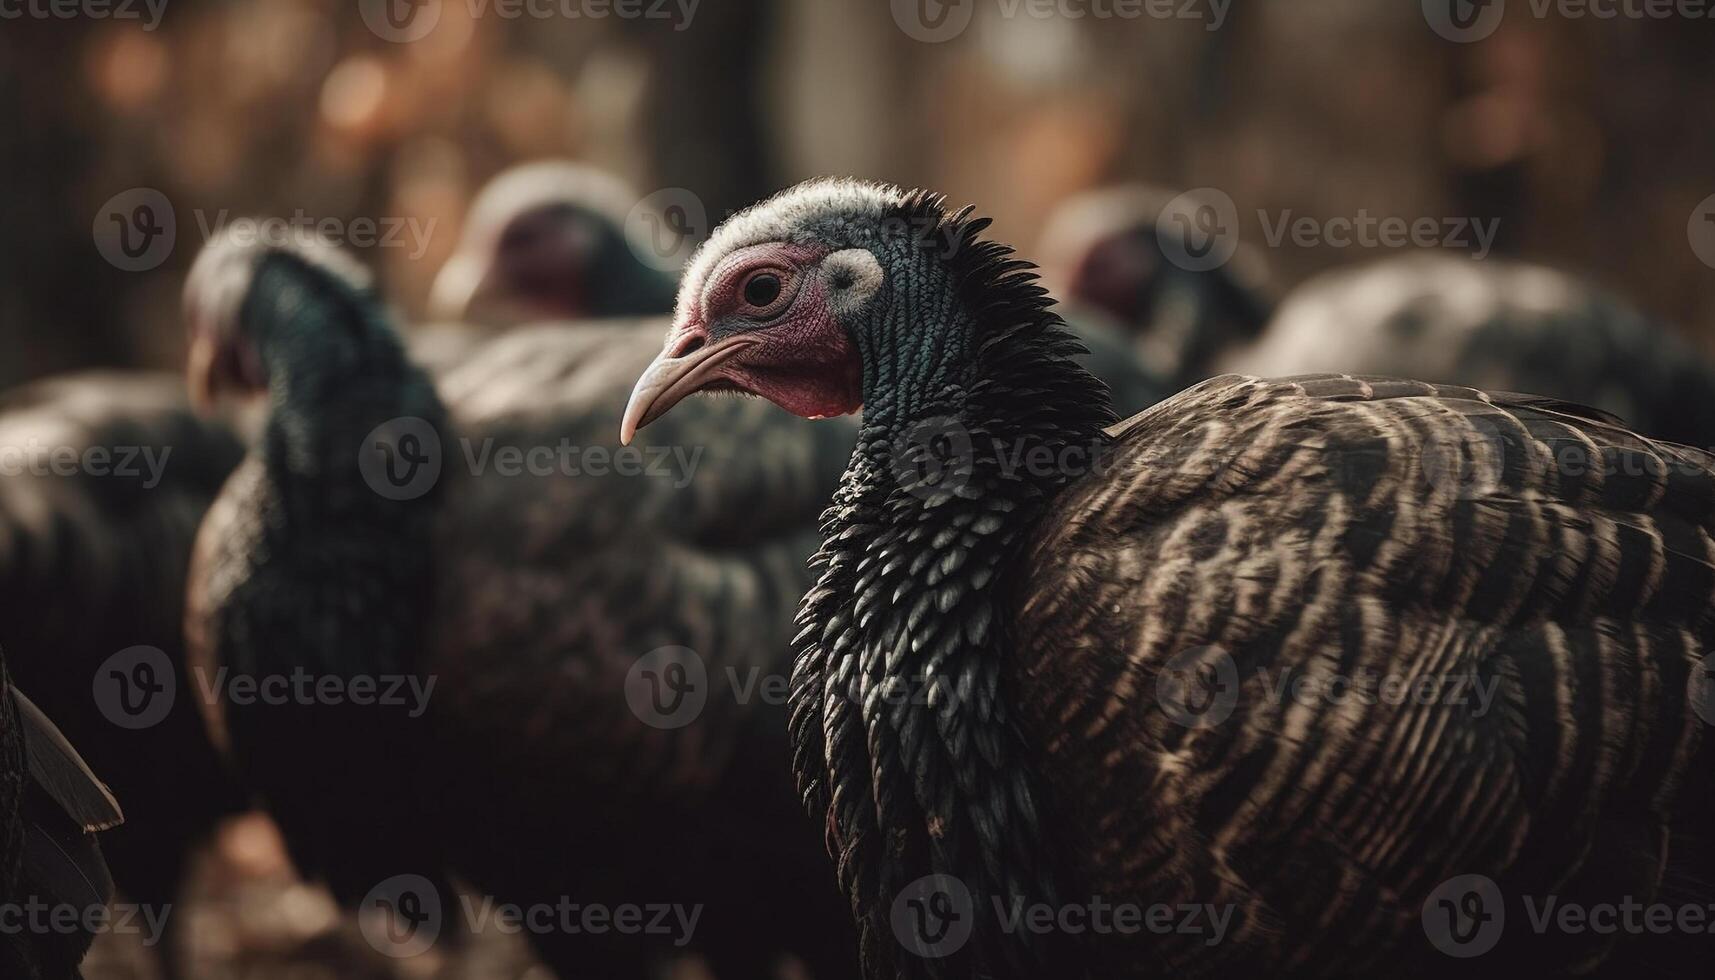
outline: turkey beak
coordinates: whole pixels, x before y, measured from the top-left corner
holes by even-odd
[[[685,333],[673,338],[642,374],[632,392],[621,423],[620,438],[621,445],[629,445],[637,431],[660,417],[681,400],[705,386],[716,377],[722,365],[758,341],[758,337],[743,333],[699,346],[682,356],[674,356],[673,351],[684,349],[692,339],[702,335],[699,330],[696,334]]]

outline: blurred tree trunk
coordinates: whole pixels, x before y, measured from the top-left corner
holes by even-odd
[[[676,31],[658,21],[640,20],[631,25],[652,69],[642,117],[643,141],[652,160],[654,187],[641,188],[646,193],[657,188],[682,187],[694,191],[707,207],[710,223],[777,190],[781,178],[764,116],[766,63],[777,14],[772,0],[727,0],[698,3],[691,23]]]
[[[78,69],[89,21],[25,20],[8,21],[0,41],[0,155],[5,167],[4,210],[0,214],[0,364],[0,386],[89,363],[125,363],[122,299],[129,275],[101,260],[91,232],[100,202],[125,187],[94,194],[87,184],[93,151],[91,124],[95,111]]]

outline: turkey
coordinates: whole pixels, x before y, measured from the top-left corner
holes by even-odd
[[[479,196],[468,221],[465,241],[438,277],[432,313],[448,323],[480,322],[493,329],[546,320],[573,321],[609,315],[669,315],[677,279],[657,272],[626,252],[622,214],[617,205],[606,205],[607,223],[598,222],[603,202],[627,200],[628,194],[618,180],[572,163],[539,163],[516,168],[497,177]],[[1118,320],[1092,307],[1069,318],[1069,325],[1087,350],[1078,355],[1081,362],[1109,386],[1117,405],[1134,412],[1152,405],[1174,390],[1143,363]],[[436,370],[455,362],[477,342],[465,327],[441,324],[414,334],[411,347],[419,362]],[[576,242],[594,237],[601,241],[602,270],[595,269],[590,250],[550,247],[552,243]],[[468,284],[475,280],[483,284],[473,294]]]
[[[1241,246],[1229,259],[1206,269],[1164,249],[1163,242],[1177,211],[1168,209],[1178,198],[1169,192],[1143,185],[1121,185],[1074,196],[1052,213],[1042,236],[1041,255],[1056,295],[1067,302],[1063,317],[1073,325],[1095,312],[1114,318],[1145,354],[1144,360],[1164,376],[1171,392],[1207,378],[1217,357],[1260,334],[1272,311],[1259,261]]]
[[[566,161],[545,161],[513,167],[488,182],[471,205],[456,252],[438,274],[431,293],[430,318],[453,323],[505,326],[526,321],[644,316],[670,313],[676,287],[676,277],[641,260],[626,240],[626,215],[639,204],[637,196],[622,180],[593,167]]]
[[[10,652],[11,675],[52,716],[124,803],[131,819],[102,838],[117,885],[129,900],[153,910],[174,906],[190,852],[220,820],[246,803],[207,736],[183,655],[184,581],[200,518],[243,453],[238,440],[223,423],[199,419],[186,400],[182,378],[167,374],[91,372],[40,380],[0,396],[0,645]],[[171,971],[177,943],[160,947]]]
[[[802,601],[790,706],[795,771],[814,824],[823,828],[858,925],[867,977],[1530,975],[1703,976],[1711,937],[1532,930],[1544,902],[1706,905],[1715,899],[1707,652],[1715,642],[1715,457],[1633,435],[1608,416],[1549,399],[1386,379],[1217,377],[1116,426],[1103,391],[1069,356],[1072,343],[1034,278],[968,209],[950,214],[938,196],[865,183],[826,180],[800,186],[723,224],[690,263],[666,347],[639,379],[621,425],[622,442],[696,390],[745,390],[812,419],[864,409],[857,447],[824,519],[819,580]],[[1344,678],[1374,697],[1323,697]]]
[[[1615,296],[1551,269],[1524,263],[1470,260],[1427,253],[1324,274],[1291,292],[1258,342],[1232,350],[1219,362],[1222,369],[1244,373],[1297,374],[1330,371],[1416,375],[1432,381],[1457,381],[1482,387],[1535,392],[1593,405],[1624,418],[1651,436],[1699,446],[1715,445],[1715,365],[1671,331]]]
[[[519,330],[496,339],[433,383],[410,362],[360,268],[323,246],[251,247],[217,240],[198,260],[185,293],[191,332],[219,351],[206,365],[255,365],[249,380],[225,376],[225,387],[264,384],[271,411],[260,440],[209,514],[192,571],[193,660],[232,678],[213,719],[280,825],[296,863],[347,902],[369,904],[375,889],[408,874],[439,890],[454,876],[499,903],[534,908],[638,905],[679,909],[681,934],[579,934],[554,927],[528,935],[546,961],[567,976],[639,977],[682,944],[702,952],[720,977],[769,977],[780,954],[796,954],[817,977],[853,976],[851,925],[812,828],[804,826],[787,769],[784,688],[790,665],[790,611],[808,578],[814,519],[851,449],[851,430],[803,431],[770,406],[734,400],[695,424],[667,431],[640,452],[611,445],[629,381],[654,356],[661,335],[629,324]],[[268,704],[234,694],[252,678],[296,677],[353,698],[290,695]],[[403,680],[396,703],[356,704],[364,679]],[[442,889],[447,933],[476,914]],[[759,461],[748,450],[766,443],[773,454]]]
[[[642,260],[627,239],[627,215],[641,204],[622,179],[585,164],[550,159],[514,167],[493,178],[478,195],[466,217],[458,249],[437,274],[429,299],[429,321],[410,330],[409,345],[413,359],[436,376],[459,366],[489,335],[527,323],[661,316],[671,312],[677,277]]]
[[[117,803],[46,716],[11,684],[4,657],[0,655],[0,913],[6,918],[0,930],[0,975],[18,980],[75,980],[81,975],[78,968],[94,937],[93,927],[111,899],[112,883],[94,835],[118,826],[123,821]]]

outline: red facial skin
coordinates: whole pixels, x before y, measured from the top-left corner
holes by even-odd
[[[828,250],[772,242],[734,252],[711,272],[701,294],[684,317],[676,321],[665,350],[675,357],[712,342],[710,323],[725,337],[742,330],[756,341],[720,366],[714,381],[702,386],[703,390],[740,389],[765,398],[801,417],[815,419],[853,413],[862,407],[862,367],[858,351],[831,308],[826,284],[815,268]],[[780,296],[762,308],[752,306],[745,298],[745,284],[762,272],[780,277]]]

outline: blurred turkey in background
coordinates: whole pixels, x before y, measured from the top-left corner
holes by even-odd
[[[181,369],[191,353],[177,300],[191,260],[216,229],[255,215],[332,235],[375,274],[417,360],[443,379],[491,334],[534,321],[667,314],[681,261],[720,218],[808,175],[852,174],[939,189],[996,217],[995,234],[1041,264],[1125,414],[1215,372],[1371,371],[1541,392],[1605,407],[1654,435],[1715,445],[1708,357],[1715,342],[1715,132],[1706,107],[1715,104],[1715,22],[1509,13],[1491,37],[1459,44],[1432,30],[1418,4],[1245,0],[1183,7],[1197,16],[1077,17],[979,0],[949,5],[972,18],[950,38],[927,41],[907,2],[735,0],[637,7],[663,16],[594,16],[597,5],[433,2],[434,24],[409,40],[360,0],[170,0],[156,25],[116,17],[14,18],[0,23],[0,157],[9,178],[0,193],[0,408],[19,439],[75,422],[62,442],[172,444],[166,490],[5,478],[0,542],[47,541],[0,575],[33,577],[0,629],[13,677],[67,732],[123,798],[131,824],[109,851],[118,885],[163,903],[184,871],[174,922],[188,974],[255,977],[546,976],[517,937],[497,937],[405,962],[378,955],[326,893],[297,880],[269,821],[252,814],[206,834],[234,792],[197,731],[168,726],[137,737],[90,710],[90,669],[134,644],[181,656],[177,627],[190,530],[250,429],[199,429],[140,372]],[[1493,224],[1483,258],[1455,242],[1429,250],[1337,243],[1327,228],[1363,217]],[[1163,249],[1163,209],[1170,202],[1232,202],[1219,231],[1235,252],[1207,269]],[[90,977],[153,977],[160,967],[135,936],[105,936],[85,969]],[[141,547],[103,532],[153,514],[175,518]],[[138,755],[174,754],[173,780],[132,770]],[[80,561],[100,561],[101,575],[40,580]],[[131,373],[25,386],[92,367]],[[145,862],[133,841],[171,842]],[[1321,235],[1279,234],[1306,219]]]
[[[249,215],[412,223],[417,231],[371,249],[389,293],[413,319],[428,313],[434,276],[461,245],[472,200],[489,178],[514,163],[564,157],[606,168],[644,195],[683,188],[702,209],[685,220],[694,236],[730,212],[810,174],[847,173],[936,188],[994,214],[1001,239],[1031,244],[1056,206],[1079,191],[1135,180],[1174,190],[1215,187],[1237,202],[1240,234],[1281,292],[1324,269],[1380,259],[1399,250],[1267,244],[1258,214],[1324,219],[1358,215],[1500,219],[1494,252],[1567,270],[1613,290],[1708,349],[1715,308],[1706,266],[1687,243],[1687,222],[1712,192],[1715,128],[1704,124],[1715,93],[1712,22],[1513,16],[1481,43],[1452,44],[1429,28],[1418,5],[1234,0],[1216,31],[1208,19],[1005,16],[1006,6],[976,1],[970,26],[945,43],[922,43],[903,30],[885,3],[742,0],[697,4],[687,25],[671,5],[665,18],[501,16],[507,5],[440,2],[434,28],[418,41],[396,44],[368,28],[358,0],[172,0],[154,31],[118,19],[8,19],[0,36],[0,153],[9,174],[0,240],[0,382],[89,365],[176,367],[184,351],[172,310],[178,280],[213,224]],[[178,242],[151,275],[104,262],[90,231],[111,198],[137,188],[157,189],[172,205]]]

